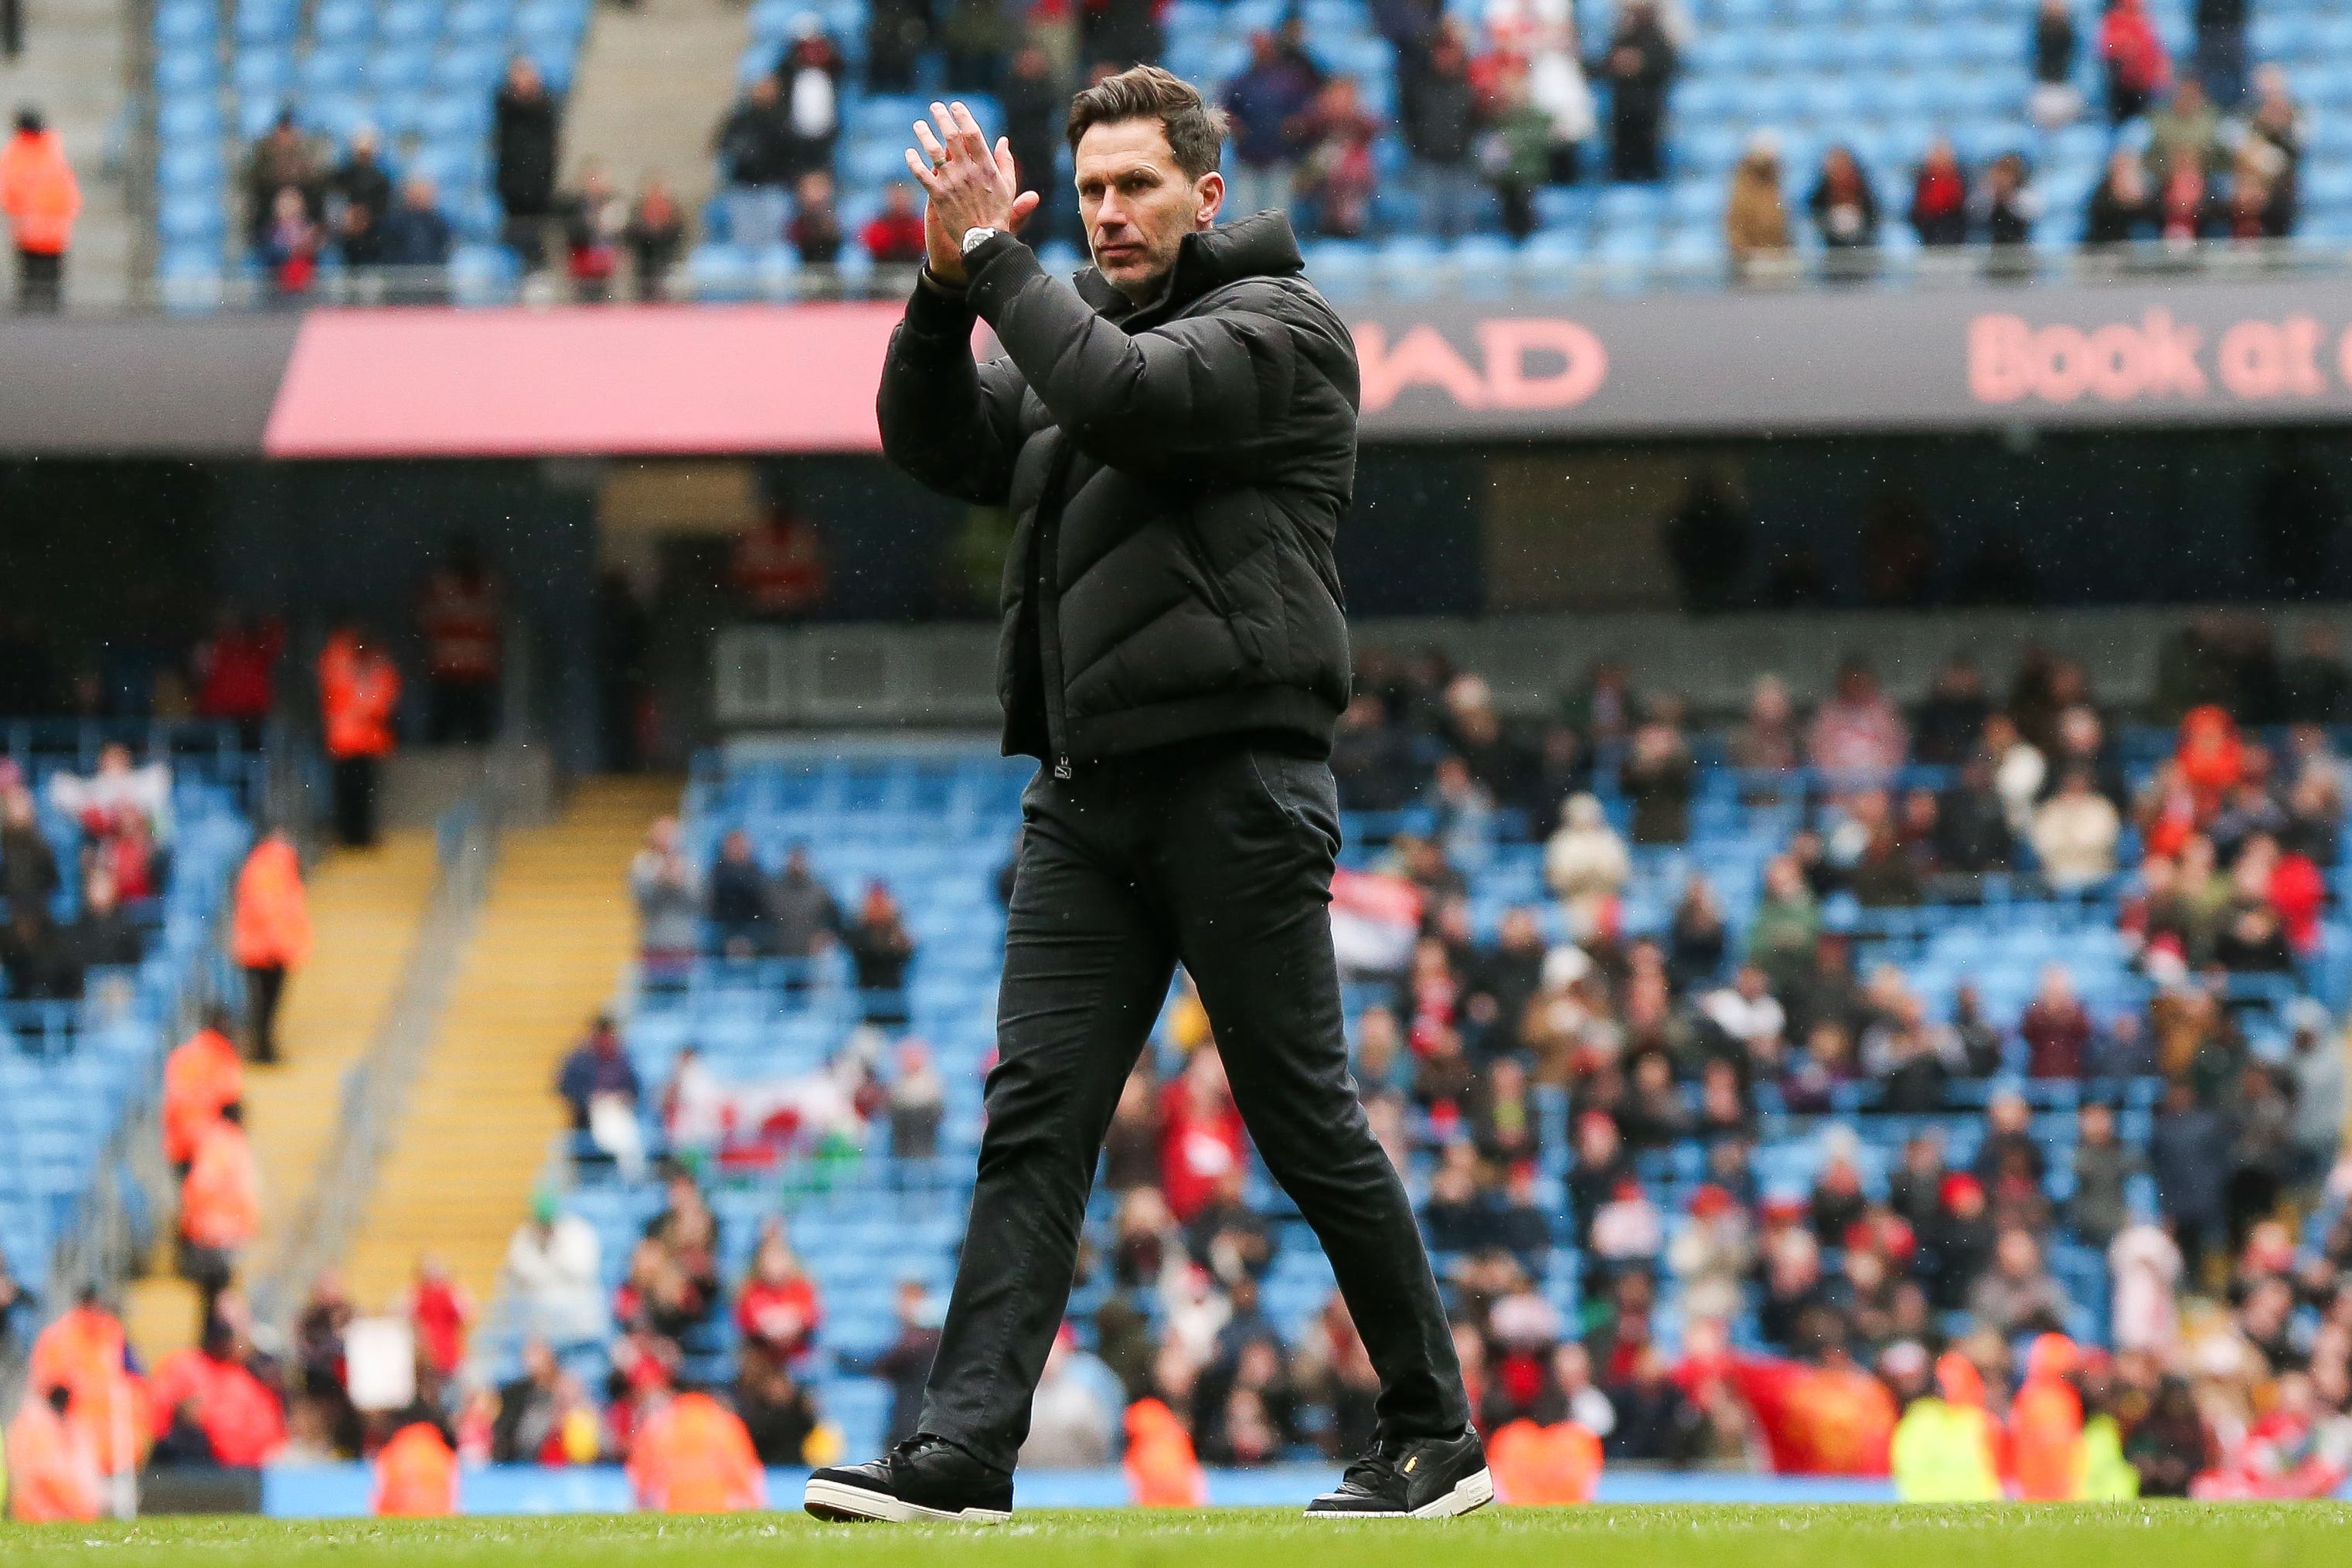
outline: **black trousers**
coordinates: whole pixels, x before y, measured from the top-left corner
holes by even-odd
[[[336,758],[331,765],[332,805],[338,840],[344,847],[373,848],[378,838],[378,788],[382,759],[369,755]]]
[[[17,309],[28,313],[57,313],[61,308],[64,259],[62,255],[19,249],[17,254],[18,265]]]
[[[1370,1131],[1349,1073],[1327,901],[1339,835],[1336,789],[1328,764],[1233,738],[1078,767],[1069,781],[1041,772],[1026,791],[998,1017],[999,1061],[986,1082],[986,1124],[962,1259],[927,1393],[921,1427],[1008,1471],[1028,1430],[1032,1395],[1067,1302],[1088,1193],[1113,1110],[1181,960],[1200,988],[1241,1114],[1262,1157],[1318,1236],[1382,1384],[1377,1409],[1384,1436],[1454,1435],[1470,1417],[1450,1332],[1404,1187]]]
[[[278,1058],[276,1030],[276,1021],[288,971],[281,966],[247,967],[244,971],[247,987],[249,1019],[249,1053],[251,1060],[263,1064],[275,1063]]]
[[[499,687],[494,680],[436,678],[429,683],[428,738],[433,744],[486,744],[494,738],[498,726]]]

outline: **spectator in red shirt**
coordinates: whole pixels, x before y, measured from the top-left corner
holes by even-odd
[[[2099,53],[2106,72],[2111,121],[2116,125],[2141,115],[2169,83],[2173,73],[2168,52],[2147,12],[2143,0],[2114,0],[2100,27]]]
[[[2094,1033],[2091,1019],[2073,991],[2071,976],[2063,966],[2053,964],[2043,969],[2040,991],[2020,1019],[2019,1034],[2029,1048],[2029,1074],[2041,1079],[2072,1079],[2081,1077],[2084,1052]]]
[[[274,618],[257,622],[231,606],[221,612],[212,638],[198,649],[195,660],[199,683],[195,709],[203,717],[235,722],[245,728],[247,744],[257,745],[259,727],[268,718],[274,706],[275,668],[286,641],[283,622]]]
[[[1204,1045],[1195,1050],[1180,1079],[1166,1091],[1161,1151],[1162,1189],[1169,1208],[1180,1223],[1189,1223],[1211,1197],[1221,1177],[1242,1163],[1245,1153],[1245,1132],[1215,1048]]]
[[[914,265],[923,260],[927,249],[923,216],[914,206],[911,187],[906,181],[894,181],[886,187],[882,210],[864,226],[860,238],[870,256],[877,265]]]
[[[738,1299],[736,1323],[746,1345],[760,1348],[786,1363],[806,1353],[822,1321],[821,1302],[814,1286],[800,1268],[782,1231],[771,1226],[758,1248],[750,1275]]]
[[[449,1276],[444,1261],[429,1254],[419,1260],[416,1282],[410,1296],[409,1312],[419,1348],[429,1367],[444,1378],[453,1377],[465,1361],[467,1333],[475,1314],[470,1294]]]

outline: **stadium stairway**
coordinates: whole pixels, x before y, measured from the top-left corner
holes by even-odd
[[[583,784],[551,824],[506,833],[489,891],[435,1040],[344,1270],[352,1300],[367,1310],[390,1301],[409,1283],[420,1255],[437,1254],[480,1303],[490,1301],[511,1230],[523,1214],[562,1122],[551,1087],[556,1066],[594,1011],[607,1003],[634,948],[635,918],[626,886],[626,866],[651,819],[677,806],[675,781],[600,780]]]
[[[264,1226],[249,1256],[257,1261],[276,1259],[310,1195],[339,1120],[344,1075],[368,1053],[392,1001],[436,880],[435,837],[429,829],[390,832],[376,852],[332,853],[314,870],[308,891],[315,940],[310,962],[290,978],[279,1018],[280,1064],[247,1067],[246,1084],[247,1120],[261,1176]],[[192,1340],[196,1330],[194,1295],[177,1279],[158,1276],[134,1285],[126,1307],[135,1343],[150,1356]],[[167,1239],[162,1273],[169,1273]]]
[[[598,5],[584,46],[566,119],[564,156],[567,179],[587,159],[600,160],[617,187],[633,196],[648,173],[661,173],[688,212],[696,210],[710,193],[713,170],[709,139],[734,96],[734,80],[743,30],[743,9],[727,0],[642,0],[632,6]]]
[[[127,302],[134,233],[121,177],[107,171],[111,142],[116,159],[124,155],[126,6],[119,0],[42,0],[26,5],[25,48],[15,61],[0,60],[0,101],[12,116],[17,106],[38,107],[62,137],[84,198],[67,266],[66,298],[69,308],[121,308]],[[14,265],[0,289],[13,294]]]

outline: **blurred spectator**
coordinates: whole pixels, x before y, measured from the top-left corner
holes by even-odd
[[[446,267],[451,259],[455,231],[439,208],[437,189],[429,177],[415,173],[402,183],[400,201],[384,217],[379,258],[383,266],[404,267]]]
[[[18,110],[14,135],[0,152],[0,213],[7,217],[17,262],[17,307],[24,312],[55,312],[61,308],[64,264],[81,203],[79,184],[58,134],[47,128],[39,111],[27,108]]]
[[[794,37],[776,68],[783,120],[783,183],[796,184],[801,175],[812,172],[831,172],[841,127],[840,79],[844,69],[840,53],[814,14],[805,12],[794,22]]]
[[[650,984],[677,980],[700,948],[703,901],[699,880],[679,844],[679,824],[674,816],[658,818],[648,829],[645,843],[633,860],[630,870],[631,888],[638,922],[638,945],[641,965]]]
[[[1725,218],[1726,243],[1735,279],[1753,277],[1761,267],[1786,258],[1790,244],[1787,213],[1781,188],[1781,171],[1777,143],[1761,134],[1751,139],[1735,171]]]
[[[301,192],[290,186],[280,189],[272,200],[269,218],[257,246],[257,258],[268,275],[274,299],[293,300],[309,293],[315,280],[322,243],[321,229],[310,214],[306,199]]]
[[[1522,68],[1505,78],[1501,89],[1502,101],[1490,130],[1480,143],[1480,163],[1498,199],[1504,229],[1515,239],[1524,239],[1538,226],[1533,193],[1549,180],[1554,162],[1553,121],[1531,98],[1526,72]]]
[[[761,516],[740,534],[729,570],[730,583],[741,597],[745,609],[755,617],[784,619],[803,615],[822,603],[826,587],[822,537],[815,521],[800,511],[790,494],[780,486],[770,491]]]
[[[1194,1051],[1180,1077],[1163,1093],[1160,1190],[1167,1208],[1178,1222],[1187,1222],[1205,1207],[1220,1179],[1243,1163],[1245,1146],[1244,1127],[1231,1095],[1221,1060],[1213,1046]]]
[[[1078,7],[1081,32],[1080,53],[1083,63],[1082,75],[1092,80],[1108,67],[1110,72],[1121,71],[1136,64],[1159,64],[1165,45],[1160,6],[1148,0],[1102,0]]]
[[[2027,1230],[2013,1228],[2002,1232],[1996,1246],[1992,1270],[1978,1278],[1969,1292],[1969,1308],[1978,1322],[2009,1338],[2033,1333],[2063,1333],[2070,1303],[2062,1289],[2043,1267],[2040,1245]]]
[[[196,711],[200,716],[237,724],[244,745],[257,749],[262,738],[262,728],[275,710],[277,665],[285,645],[285,622],[275,617],[257,621],[231,605],[218,615],[212,636],[198,648],[195,657],[197,683]]]
[[[1313,200],[1314,231],[1324,237],[1356,238],[1367,231],[1376,175],[1371,146],[1381,129],[1380,122],[1361,107],[1354,78],[1342,74],[1330,78],[1297,125],[1303,157],[1297,178],[1300,190]]]
[[[913,89],[915,65],[930,41],[933,17],[929,0],[876,0],[866,13],[866,89],[877,93],[906,93]]]
[[[2195,27],[2195,78],[2209,99],[2226,112],[2241,107],[2246,93],[2248,0],[2194,0],[2192,12]]]
[[[176,1413],[185,1411],[194,1418],[211,1462],[228,1467],[252,1468],[272,1460],[287,1438],[281,1396],[256,1370],[250,1346],[229,1322],[208,1320],[198,1344],[183,1348],[163,1357],[152,1370],[148,1385],[159,1437],[173,1425]]]
[[[278,214],[279,193],[291,188],[308,206],[319,191],[320,179],[318,157],[312,141],[298,128],[291,110],[282,111],[268,131],[249,148],[242,177],[245,194],[248,244],[258,252],[265,246]]]
[[[642,1158],[642,1134],[635,1132],[637,1110],[642,1098],[642,1085],[611,1016],[600,1013],[593,1021],[587,1035],[562,1061],[556,1081],[557,1094],[565,1103],[573,1133],[589,1134],[600,1150],[631,1166]]]
[[[6,1454],[11,1468],[10,1516],[21,1524],[96,1520],[101,1516],[105,1499],[104,1482],[86,1420],[77,1419],[76,1395],[68,1385],[58,1384],[32,1390],[22,1399],[6,1429]]]
[[[413,1327],[420,1361],[436,1378],[456,1378],[466,1364],[467,1335],[476,1318],[476,1308],[469,1292],[451,1276],[444,1260],[428,1253],[418,1260],[415,1281],[408,1295],[405,1314]]]
[[[940,1306],[919,1280],[901,1279],[895,1292],[896,1336],[873,1357],[841,1355],[844,1371],[880,1378],[891,1385],[891,1407],[883,1436],[886,1444],[894,1444],[912,1435],[919,1427],[925,1388],[940,1339]]]
[[[780,1228],[771,1228],[762,1237],[738,1299],[735,1315],[736,1327],[745,1347],[782,1364],[794,1363],[809,1352],[823,1319],[817,1290],[801,1268]]]
[[[1927,765],[1947,767],[1961,765],[1976,753],[1985,721],[1992,710],[1979,666],[1963,653],[1946,661],[1932,677],[1925,701],[1919,706],[1913,750],[1915,760]]]
[[[2121,821],[2112,802],[2094,789],[2092,777],[2086,769],[2074,768],[2063,774],[2057,791],[2039,807],[2033,818],[2032,842],[2044,876],[2056,890],[2074,891],[2112,876],[2116,870],[2116,852],[2121,831]]]
[[[2078,120],[2083,110],[2082,94],[2074,82],[2081,42],[2069,0],[2042,0],[2032,28],[2031,59],[2033,86],[2028,100],[2029,118],[2043,131],[2058,131]]]
[[[212,1320],[219,1297],[234,1279],[238,1257],[258,1232],[260,1196],[257,1166],[243,1127],[242,1104],[233,1102],[222,1107],[215,1120],[200,1134],[180,1191],[178,1272],[201,1291],[200,1322]]]
[[[2333,1025],[2324,1008],[2315,1002],[2296,1004],[2290,1065],[2294,1077],[2294,1142],[2300,1181],[2316,1180],[2331,1168],[2342,1144],[2352,1085],[2348,1085],[2347,1045],[2340,1030]]]
[[[1033,12],[1027,41],[1013,56],[1010,71],[1000,94],[1004,136],[1009,143],[1021,186],[1037,193],[1041,200],[1028,225],[1030,244],[1073,235],[1076,229],[1075,201],[1070,181],[1059,172],[1059,157],[1070,94],[1063,85],[1065,68],[1041,42],[1037,18]],[[1242,211],[1229,199],[1227,212]]]
[[[926,1042],[910,1037],[898,1042],[896,1070],[889,1085],[887,1102],[891,1154],[898,1158],[928,1158],[937,1155],[940,1126],[945,1115],[945,1086]]]
[[[1545,849],[1545,873],[1548,884],[1568,907],[1572,929],[1582,936],[1599,929],[1604,912],[1612,904],[1631,873],[1631,857],[1624,841],[1607,822],[1598,797],[1582,792],[1568,800],[1562,825],[1549,839]]]
[[[1916,175],[1908,219],[1924,246],[1954,246],[1967,242],[1969,226],[1969,192],[1967,179],[1948,138],[1939,136],[1931,142]],[[2063,0],[2052,0],[2063,13]]]
[[[1849,147],[1834,144],[1824,155],[1821,172],[1808,198],[1808,208],[1820,238],[1829,253],[1825,275],[1834,279],[1866,276],[1875,265],[1866,253],[1841,259],[1841,252],[1871,253],[1876,248],[1879,216],[1877,199],[1869,179]]]
[[[492,739],[498,727],[499,683],[503,669],[503,589],[472,540],[460,538],[427,576],[417,603],[416,619],[426,653],[426,738],[433,744],[483,744]]]
[[[1987,243],[1995,248],[1995,267],[2013,267],[2020,263],[2003,260],[2003,252],[2011,254],[2031,242],[2032,226],[2042,214],[2042,199],[2030,183],[2030,172],[2022,154],[2009,151],[1997,157],[1987,170],[1972,205],[1972,214]]]
[[[2152,1406],[2132,1427],[2125,1441],[2124,1454],[2138,1475],[2141,1497],[2188,1497],[2191,1480],[2214,1466],[2220,1457],[2219,1448],[2187,1383],[2168,1375],[2159,1382]]]
[[[755,78],[716,130],[714,143],[725,187],[722,195],[728,216],[730,236],[734,244],[760,250],[781,243],[790,214],[789,185],[798,162],[778,80],[772,74]]]
[[[2105,73],[2110,121],[2117,126],[2142,114],[2172,80],[2170,57],[2146,9],[2145,0],[2112,0],[2102,21],[2098,48]]]
[[[2137,1155],[2118,1141],[2112,1108],[2095,1100],[2083,1106],[2073,1165],[2074,1190],[2068,1205],[2068,1219],[2078,1239],[2085,1245],[2104,1251],[2129,1221],[2126,1185],[2140,1165]]]
[[[325,180],[331,200],[330,213],[345,245],[347,263],[353,261],[349,250],[356,237],[363,243],[381,243],[377,231],[392,207],[394,182],[379,159],[380,136],[373,126],[363,125],[352,130],[343,160]]]
[[[904,180],[894,180],[885,186],[883,206],[863,230],[859,241],[877,265],[914,266],[924,261],[927,245],[923,216],[914,204],[911,185]]]
[[[622,237],[632,257],[635,298],[642,303],[665,298],[667,278],[687,242],[687,223],[684,212],[664,179],[656,174],[646,178]]]
[[[1225,167],[1228,188],[1227,211],[1238,217],[1266,209],[1288,210],[1299,149],[1294,138],[1294,125],[1311,106],[1323,85],[1323,76],[1304,49],[1263,27],[1251,34],[1251,63],[1225,87],[1221,104],[1228,117],[1231,156]]]
[[[916,955],[916,943],[905,926],[899,906],[887,885],[877,881],[868,884],[857,921],[843,938],[851,956],[867,1019],[886,1026],[904,1024],[908,1020],[907,972]]]
[[[1040,1469],[1096,1468],[1107,1464],[1111,1457],[1118,1413],[1103,1391],[1115,1384],[1106,1367],[1078,1345],[1074,1333],[1066,1324],[1050,1349],[1033,1398],[1029,1433],[1020,1451],[1020,1462],[1025,1468]]]
[[[538,271],[545,263],[544,225],[553,208],[561,130],[561,109],[530,57],[518,54],[511,61],[495,100],[493,137],[494,188],[503,210],[502,241],[517,253],[526,271]]]
[[[2208,1257],[2225,1241],[2225,1186],[2231,1166],[2229,1129],[2218,1113],[2200,1103],[2188,1082],[2169,1082],[2150,1135],[2148,1158],[2163,1212],[2170,1221],[2186,1277],[2193,1286],[2201,1278]]]
[[[2188,165],[2209,176],[2225,166],[2219,114],[2196,78],[2183,77],[2161,107],[2148,116],[2148,137],[2146,156],[2149,170],[2160,186],[2168,183],[2173,173]]]
[[[726,957],[741,958],[772,956],[777,949],[776,919],[766,874],[754,857],[749,835],[737,829],[722,838],[707,885],[707,915],[716,949]],[[795,845],[798,872],[790,862],[779,880],[809,878],[804,852]]]
[[[1664,698],[1652,702],[1643,722],[1633,732],[1628,755],[1621,769],[1621,784],[1634,804],[1631,832],[1634,843],[1646,846],[1681,844],[1689,838],[1689,800],[1695,786],[1696,763],[1680,728],[1679,703]]]
[[[562,1345],[580,1344],[595,1337],[605,1329],[601,1246],[595,1231],[580,1217],[564,1211],[553,1193],[542,1193],[534,1199],[532,1214],[519,1227],[511,1239],[505,1263],[506,1281],[525,1333]]]
[[[944,83],[950,92],[994,94],[999,86],[1016,36],[1016,23],[1004,0],[941,0],[940,37],[946,50]]]
[[[1663,177],[1662,141],[1666,95],[1676,68],[1675,47],[1662,26],[1653,0],[1624,0],[1601,69],[1611,89],[1611,179],[1621,182],[1654,183]]]
[[[334,821],[338,838],[344,848],[373,849],[378,837],[378,795],[383,761],[394,747],[393,725],[403,686],[397,670],[363,627],[351,622],[330,637],[320,656],[317,674],[323,720],[325,748],[331,762]]]
[[[1448,241],[1475,227],[1477,184],[1473,157],[1477,132],[1475,95],[1469,79],[1467,53],[1458,29],[1446,25],[1436,31],[1421,55],[1400,57],[1398,86],[1401,135],[1412,159],[1410,180],[1419,204],[1421,229]]]
[[[238,1103],[243,1096],[242,1063],[229,1031],[234,1025],[226,1009],[215,1004],[206,1010],[203,1026],[168,1054],[163,1070],[160,1121],[162,1152],[166,1162],[183,1177],[194,1159],[202,1138],[228,1105]]]
[[[2089,198],[2084,228],[2084,244],[2094,246],[2116,246],[2153,237],[2157,231],[2158,216],[2154,190],[2141,159],[2130,150],[2117,149],[2110,157],[2105,175]]]
[[[61,882],[56,855],[39,824],[37,803],[31,791],[18,782],[0,786],[0,895],[12,912],[29,912],[45,915]]]
[[[1853,776],[1874,776],[1892,773],[1904,763],[1907,736],[1900,713],[1882,691],[1866,663],[1850,658],[1841,667],[1833,695],[1818,708],[1808,734],[1808,758],[1813,767],[1824,772]]]
[[[836,264],[845,243],[845,233],[835,206],[832,176],[823,170],[811,170],[801,174],[796,181],[794,213],[786,231],[786,239],[794,249],[803,267],[830,269]]]
[[[2277,156],[2272,176],[2274,183],[2288,193],[2288,206],[2293,207],[2293,193],[2309,132],[2303,110],[2294,99],[2285,70],[2275,63],[2265,63],[2254,71],[2254,107],[2243,122],[2248,137]]]
[[[1528,98],[1549,123],[1549,168],[1544,184],[1574,184],[1582,175],[1582,147],[1593,138],[1597,126],[1594,100],[1580,56],[1574,7],[1566,0],[1499,0],[1486,8],[1487,28],[1499,55],[1524,62]]]
[[[565,251],[565,270],[576,301],[583,303],[603,303],[610,300],[629,216],[626,199],[614,188],[600,162],[591,160],[582,166],[575,187],[557,197],[554,210],[562,228]]]
[[[795,842],[788,849],[784,865],[765,890],[760,907],[763,917],[772,922],[772,951],[787,959],[804,960],[814,956],[844,934],[845,920],[829,887],[814,873],[805,843]]]

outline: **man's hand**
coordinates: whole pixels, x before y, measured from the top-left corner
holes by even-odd
[[[928,269],[941,282],[959,287],[966,281],[961,251],[961,235],[973,226],[1016,230],[1040,203],[1035,192],[1020,192],[1009,142],[1001,137],[992,151],[967,107],[959,101],[930,106],[938,128],[919,120],[912,127],[920,148],[907,151],[908,166],[927,194],[925,226]]]

